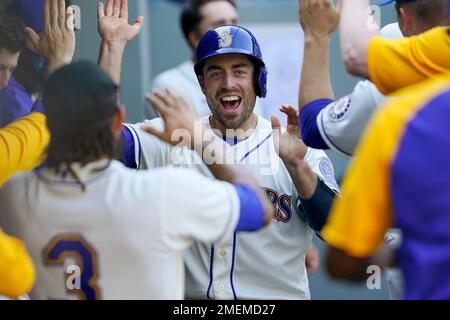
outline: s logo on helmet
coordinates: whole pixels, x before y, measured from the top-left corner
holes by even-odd
[[[219,30],[218,34],[220,38],[219,39],[219,48],[224,48],[229,47],[232,43],[232,37],[230,34],[230,30],[225,28],[224,28],[220,30]]]

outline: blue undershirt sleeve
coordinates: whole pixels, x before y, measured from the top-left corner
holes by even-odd
[[[316,119],[320,112],[324,108],[334,101],[330,99],[319,99],[311,102],[305,105],[302,109],[300,113],[299,119],[299,123],[301,130],[301,135],[304,142],[307,146],[318,149],[329,149],[328,145],[325,142],[322,137],[318,128]]]
[[[318,179],[318,183],[314,195],[309,199],[304,199],[300,198],[301,203],[300,203],[307,217],[309,224],[314,231],[320,232],[323,227],[326,223],[334,200],[336,195],[321,179]]]
[[[255,191],[249,187],[244,185],[234,185],[240,201],[240,215],[238,223],[235,231],[253,231],[257,230],[263,226],[264,216],[264,210],[262,205]]]

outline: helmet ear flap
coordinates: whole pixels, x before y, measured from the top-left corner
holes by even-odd
[[[257,96],[261,98],[265,98],[267,93],[267,81],[268,71],[265,65],[260,68],[258,79],[258,81],[257,86],[258,84],[257,92]]]

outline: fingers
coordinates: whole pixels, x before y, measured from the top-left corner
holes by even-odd
[[[289,117],[297,117],[299,112],[297,111],[299,110],[291,105],[283,105],[280,107],[280,111],[284,113]]]
[[[37,47],[38,49],[38,44],[40,39],[39,35],[32,29],[28,27],[25,27],[25,31],[27,38],[27,47],[33,51],[36,52],[38,52]]]
[[[144,21],[144,16],[140,16],[138,17],[137,17],[132,26],[133,26],[139,33],[142,28]]]
[[[48,33],[52,28],[50,21],[51,14],[50,12],[51,4],[51,0],[45,0],[44,7],[44,33]]]
[[[61,0],[50,0],[51,5],[50,8],[50,24],[52,28],[52,31],[60,29],[59,28],[59,20],[58,22],[59,16],[59,1]]]
[[[121,7],[121,2],[123,1],[119,0],[114,0],[113,11],[113,17],[118,18],[119,18],[121,10],[120,11]]]
[[[125,19],[127,22],[128,20],[128,0],[122,0],[121,6],[120,9],[120,18]]]
[[[291,105],[283,105],[280,107],[280,111],[287,115],[287,124],[289,125],[298,126],[298,119],[299,113],[297,109]]]
[[[75,28],[75,21],[74,12],[72,7],[68,7],[66,11],[67,15],[66,20],[66,27],[69,31],[73,31]]]
[[[177,105],[175,97],[172,93],[172,92],[166,89],[162,92],[154,92],[154,95],[158,97],[167,107],[172,108],[177,107]]]
[[[174,96],[174,97],[176,101],[176,105],[183,108],[184,109],[190,109],[188,110],[193,111],[190,105],[189,104],[183,97],[179,96]]]
[[[53,2],[57,2],[57,17],[59,29],[62,30],[68,25],[67,22],[66,16],[67,10],[65,6],[65,0],[58,0]]]
[[[164,140],[164,133],[158,130],[154,127],[150,125],[144,124],[143,123],[140,127],[143,131],[147,133],[157,137],[158,138],[162,140]]]
[[[113,10],[114,0],[107,0],[106,9],[106,16],[111,17],[113,13]]]
[[[279,133],[281,129],[281,124],[278,118],[279,117],[273,116],[271,116],[271,121],[272,129],[277,133]]]
[[[99,19],[105,17],[104,5],[103,2],[99,2],[97,5],[97,9],[98,17]]]
[[[145,100],[160,114],[163,119],[166,117],[168,107],[167,106],[165,102],[161,99],[159,95],[156,95],[156,93],[145,94]]]

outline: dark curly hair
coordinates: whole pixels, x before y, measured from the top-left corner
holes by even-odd
[[[7,15],[3,13],[0,13],[0,50],[5,49],[12,53],[16,53],[20,51],[25,48],[26,44],[26,36],[24,30],[25,27],[19,18],[13,15]]]
[[[107,74],[95,65],[89,62],[76,62],[58,70],[49,78],[44,87],[43,100],[47,115],[47,125],[51,134],[51,139],[47,152],[47,166],[57,171],[62,167],[76,162],[85,164],[105,157],[112,159],[116,158],[120,150],[119,139],[115,139],[112,129],[112,120],[118,109],[118,87]]]

